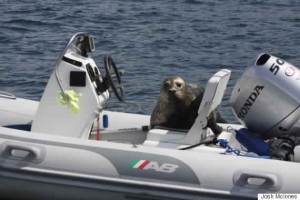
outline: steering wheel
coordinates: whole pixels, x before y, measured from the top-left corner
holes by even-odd
[[[111,57],[106,55],[105,57],[104,55],[104,64],[106,72],[105,78],[107,79],[108,83],[111,87],[115,95],[119,101],[123,101],[124,92],[123,85],[121,78],[121,75],[118,70],[112,58]]]

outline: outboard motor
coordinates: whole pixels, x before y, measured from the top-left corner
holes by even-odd
[[[242,76],[237,82],[232,92],[230,102],[234,113],[241,123],[250,130],[258,134],[263,139],[270,139],[276,137],[290,136],[291,132],[290,130],[300,117],[300,69],[281,59],[269,54],[260,54],[255,60],[246,70]]]

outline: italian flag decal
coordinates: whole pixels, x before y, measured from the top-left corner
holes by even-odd
[[[167,163],[159,163],[155,161],[145,160],[136,160],[138,159],[131,161],[128,166],[133,169],[138,169],[147,170],[165,173],[172,173],[176,171],[179,166],[175,164]]]
[[[130,168],[133,168],[142,169],[148,165],[151,161],[147,160],[133,160],[129,165]]]

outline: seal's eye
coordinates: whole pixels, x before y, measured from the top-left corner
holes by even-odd
[[[180,88],[182,85],[182,83],[178,82],[176,82],[176,86]]]
[[[165,89],[166,88],[170,87],[171,84],[170,81],[165,81],[164,84]]]

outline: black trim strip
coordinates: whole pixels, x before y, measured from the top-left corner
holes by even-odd
[[[96,174],[96,175],[88,173],[83,174],[79,172],[74,172],[74,175],[56,174],[47,172],[33,171],[21,169],[16,169],[9,167],[0,166],[1,173],[0,178],[10,178],[15,181],[27,181],[29,185],[31,182],[41,185],[42,188],[44,184],[53,184],[55,188],[60,185],[67,186],[66,190],[78,187],[86,189],[87,191],[92,190],[102,191],[118,193],[123,193],[127,199],[128,198],[136,197],[140,194],[136,193],[138,189],[143,196],[141,199],[149,200],[168,199],[167,196],[174,195],[170,199],[178,200],[182,198],[175,196],[179,196],[198,197],[217,199],[235,199],[233,200],[242,199],[249,200],[254,198],[247,196],[242,196],[241,193],[232,195],[223,191],[215,193],[196,187],[191,186],[188,188],[173,187],[170,183],[164,187],[160,187],[159,185],[151,185],[148,180],[140,180],[135,178],[131,179],[127,177],[113,177],[104,175],[104,180],[100,175]],[[95,178],[83,176],[86,175],[96,176]],[[40,194],[40,190],[32,194]],[[134,180],[131,182],[126,182],[126,180]],[[160,193],[156,194],[159,189]],[[105,179],[106,177],[112,180]],[[179,186],[177,183],[175,186]],[[121,190],[117,188],[123,188]]]
[[[78,66],[76,67],[81,67],[82,65],[82,63],[78,61],[68,58],[64,56],[62,59],[64,61],[73,65]]]

